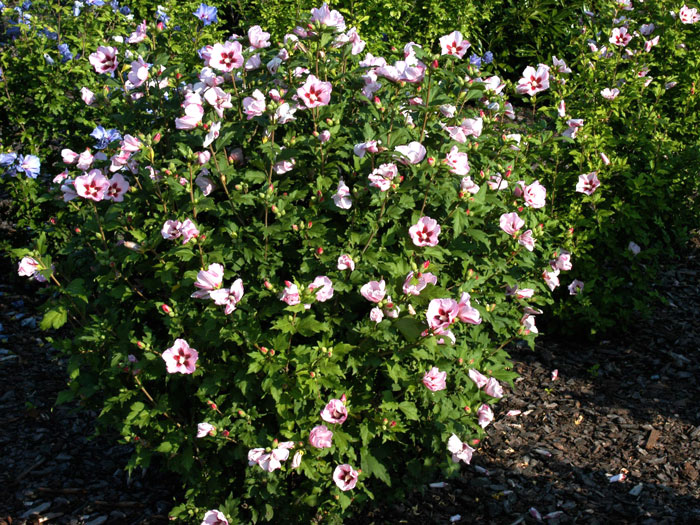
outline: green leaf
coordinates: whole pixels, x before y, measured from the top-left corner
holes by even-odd
[[[58,306],[56,309],[50,310],[44,314],[44,316],[40,324],[40,327],[42,330],[57,329],[64,325],[67,321],[67,310],[62,306]]]
[[[394,325],[410,343],[411,342],[417,341],[424,328],[424,325],[416,319],[411,317],[403,317],[394,321]]]
[[[399,408],[405,415],[408,419],[415,420],[419,420],[419,417],[416,405],[412,402],[404,401],[399,404]]]
[[[372,475],[385,482],[389,486],[391,486],[391,480],[386,469],[382,463],[381,463],[373,456],[371,454],[367,448],[361,448],[361,467],[364,473]]]

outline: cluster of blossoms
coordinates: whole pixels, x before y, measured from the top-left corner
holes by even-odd
[[[182,237],[184,244],[188,243],[192,238],[196,238],[200,233],[197,227],[191,219],[186,219],[185,221],[181,222],[177,220],[169,220],[165,222],[161,230],[162,237],[167,240],[174,240]]]
[[[18,266],[18,276],[24,276],[29,277],[39,282],[47,282],[47,279],[39,272],[44,269],[45,269],[37,260],[28,256],[23,257]]]
[[[40,172],[41,166],[41,161],[36,155],[18,155],[15,153],[2,153],[0,156],[0,167],[6,168],[4,173],[15,177],[17,173],[24,173],[28,178],[36,179]]]
[[[234,281],[230,288],[222,288],[224,269],[221,264],[216,263],[209,265],[208,270],[201,269],[193,286],[199,289],[191,295],[192,298],[207,299],[213,300],[216,305],[225,306],[224,314],[228,315],[232,313],[244,295],[244,287],[240,278]]]

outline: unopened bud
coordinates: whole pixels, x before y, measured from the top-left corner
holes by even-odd
[[[310,373],[310,377],[313,378],[315,378],[316,375],[314,371],[311,371]]]
[[[268,349],[264,346],[261,346],[260,349],[261,353],[266,354],[268,353]]]
[[[430,166],[433,166],[435,163],[435,158],[433,157],[428,157],[427,161]]]
[[[275,355],[275,351],[274,349],[270,349],[269,354],[270,356],[274,356]]]
[[[345,403],[347,400],[346,394],[344,393],[343,393],[340,398],[341,402]]]
[[[143,349],[145,346],[143,342],[139,341],[136,342],[137,347]]]
[[[438,69],[439,65],[438,61],[436,58],[432,63],[432,68],[434,69]]]
[[[390,424],[391,427],[395,427],[397,423],[395,420],[392,420]]]
[[[322,247],[318,247],[316,250],[316,252],[318,255],[322,255],[324,251]]]
[[[228,437],[230,434],[231,433],[227,430],[223,430],[222,433],[222,434],[224,437]]]
[[[166,304],[162,304],[161,307],[162,311],[167,314],[169,314],[173,311],[172,310],[170,306]]]
[[[269,290],[270,290],[274,287],[273,286],[268,280],[265,280],[264,283],[264,287]]]

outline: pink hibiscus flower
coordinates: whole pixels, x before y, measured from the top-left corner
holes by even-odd
[[[426,388],[434,392],[446,389],[446,371],[441,371],[436,367],[432,367],[424,376],[422,381]]]
[[[471,44],[466,40],[464,40],[462,35],[459,31],[455,31],[447,35],[443,36],[439,40],[441,48],[441,55],[453,55],[462,59],[469,48]]]
[[[209,67],[220,71],[231,72],[235,69],[241,68],[244,64],[242,52],[242,47],[240,43],[236,41],[226,41],[223,45],[219,43],[214,44],[209,51],[209,58],[208,63]]]
[[[526,67],[523,73],[523,77],[519,80],[516,92],[520,94],[525,94],[532,96],[539,92],[543,91],[549,88],[549,69],[546,65],[540,64],[536,70],[531,66]]]
[[[501,215],[499,223],[502,230],[510,235],[514,235],[524,226],[524,222],[515,211],[510,213],[504,214]]]
[[[97,169],[93,169],[88,173],[75,178],[74,184],[77,194],[81,197],[98,202],[104,199],[106,193],[110,186],[109,181],[104,176],[101,171]]]
[[[225,305],[225,314],[228,315],[233,312],[244,294],[244,288],[242,284],[242,279],[238,278],[232,285],[230,289],[220,289],[209,291],[209,297],[218,305]]]
[[[359,472],[355,470],[348,464],[344,464],[336,467],[333,474],[333,479],[337,486],[343,491],[347,491],[352,489],[356,486],[359,476]]]
[[[342,424],[348,418],[348,412],[342,400],[338,399],[332,399],[321,412],[320,415],[323,420],[330,423]]]
[[[426,216],[419,219],[417,223],[409,228],[409,234],[414,244],[419,247],[428,246],[432,247],[438,245],[438,237],[441,231],[441,228],[437,221],[427,216]]]
[[[584,174],[580,175],[576,188],[576,192],[584,193],[588,195],[592,195],[600,185],[600,182],[597,177],[597,172],[590,172],[592,173]]]
[[[330,104],[329,103],[332,90],[332,86],[330,82],[322,82],[313,75],[309,75],[303,85],[297,89],[297,95],[309,109]]]
[[[452,460],[455,464],[461,461],[469,465],[474,451],[474,449],[466,443],[462,442],[455,434],[452,434],[448,441],[447,447],[448,451],[452,453]]]
[[[181,339],[176,339],[172,347],[163,352],[162,357],[166,364],[168,373],[172,373],[190,374],[194,372],[196,367],[195,364],[198,359],[198,353],[195,349],[191,348],[185,340]]]
[[[362,286],[360,291],[363,297],[368,300],[375,303],[379,302],[385,297],[386,293],[386,285],[383,279],[380,281],[371,281]]]
[[[428,325],[435,333],[441,333],[449,328],[452,323],[457,319],[460,311],[459,305],[454,299],[434,299],[430,301],[426,314]]]
[[[311,430],[309,438],[309,442],[313,447],[321,449],[326,448],[330,448],[332,444],[332,440],[333,432],[328,429],[325,425],[320,425],[315,427]]]
[[[89,61],[97,73],[112,73],[117,69],[118,65],[117,55],[118,51],[116,48],[108,46],[99,46],[96,52],[92,53],[89,57]]]

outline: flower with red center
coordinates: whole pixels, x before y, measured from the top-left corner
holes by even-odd
[[[198,353],[195,349],[191,348],[185,340],[181,339],[176,339],[172,347],[163,352],[162,357],[166,364],[168,373],[175,373],[190,374],[194,372],[196,367],[195,364],[198,359]]]
[[[492,422],[494,418],[494,414],[490,406],[486,404],[482,404],[477,412],[478,420],[479,425],[483,428],[487,426]]]
[[[217,510],[209,510],[204,516],[203,522],[199,525],[230,525],[226,518],[224,514]]]
[[[310,433],[309,440],[310,443],[313,447],[321,449],[326,448],[331,448],[333,432],[328,429],[325,425],[320,425],[313,428]]]
[[[441,333],[449,328],[452,323],[457,319],[460,311],[459,305],[454,299],[434,299],[430,301],[426,314],[429,327],[436,333]]]
[[[407,295],[420,295],[420,293],[428,284],[437,285],[437,277],[433,274],[429,272],[423,273],[419,273],[417,277],[412,270],[406,277],[403,286],[403,292]]]
[[[391,187],[393,179],[398,175],[397,166],[392,163],[381,164],[381,165],[371,173],[368,177],[370,181],[370,186],[378,188],[382,192],[386,191]]]
[[[327,422],[342,424],[347,418],[348,412],[342,400],[338,399],[332,399],[320,413],[322,419]]]
[[[314,280],[308,287],[309,291],[313,291],[316,290],[315,293],[317,301],[324,302],[328,300],[333,297],[334,290],[333,288],[332,281],[326,276],[317,276]]]
[[[221,286],[224,273],[224,268],[221,264],[215,263],[209,265],[206,271],[203,269],[198,272],[197,279],[193,286],[199,289],[190,296],[193,298],[198,298],[205,299],[210,297],[210,292],[220,288]]]
[[[75,178],[74,184],[77,194],[82,197],[88,199],[98,202],[104,199],[106,193],[110,186],[108,179],[103,175],[101,171],[97,169],[93,169],[88,173]]]
[[[208,66],[219,71],[229,72],[242,67],[244,63],[242,52],[242,47],[240,43],[236,41],[228,41],[223,44],[218,43],[214,44],[209,51],[209,57]]]
[[[462,442],[456,435],[452,434],[448,441],[447,447],[448,451],[452,453],[452,461],[457,464],[460,460],[469,465],[474,451],[474,449],[466,443]]]
[[[592,173],[584,174],[580,175],[576,188],[576,192],[584,193],[588,195],[592,195],[600,185],[600,182],[597,177],[597,172],[590,172]]]
[[[458,175],[467,175],[470,170],[470,167],[468,163],[468,157],[467,153],[460,152],[457,146],[454,145],[443,161],[449,167],[449,171]]]
[[[524,226],[524,222],[515,211],[510,213],[501,215],[499,223],[502,230],[508,234],[512,235],[516,234],[518,230]]]
[[[89,57],[89,61],[93,66],[97,73],[112,73],[117,69],[118,65],[117,55],[118,51],[116,48],[108,46],[99,46],[96,52],[92,53]]]
[[[103,198],[117,202],[122,202],[125,194],[129,189],[129,184],[120,173],[118,173],[108,180],[109,186]]]
[[[332,90],[332,86],[330,82],[322,82],[313,75],[309,75],[303,85],[297,89],[297,95],[304,103],[306,107],[310,109],[315,107],[324,106],[329,104]]]
[[[232,285],[230,289],[218,289],[209,292],[209,297],[218,305],[225,305],[225,314],[228,315],[233,312],[244,294],[244,288],[242,284],[242,279],[237,279]]]
[[[455,31],[440,38],[441,52],[442,55],[453,55],[458,57],[461,59],[469,48],[471,44],[466,40],[464,40],[462,35],[459,31]]]
[[[380,281],[371,281],[362,286],[360,291],[363,297],[368,300],[375,303],[379,303],[386,295],[386,284],[383,279]]]
[[[419,247],[428,246],[432,247],[438,245],[438,237],[441,231],[441,228],[437,221],[425,215],[424,217],[420,218],[417,223],[409,228],[409,234],[414,244]]]
[[[531,66],[526,67],[523,73],[523,77],[519,80],[516,92],[520,94],[525,94],[532,96],[539,92],[543,91],[549,88],[549,69],[545,64],[540,64],[536,70]]]
[[[336,467],[333,474],[333,479],[337,486],[343,491],[351,490],[355,487],[359,476],[359,472],[355,470],[348,464],[344,464]]]
[[[615,45],[624,47],[630,42],[634,35],[629,34],[626,27],[622,27],[620,28],[615,28],[612,30],[612,34],[609,40],[609,42]]]

